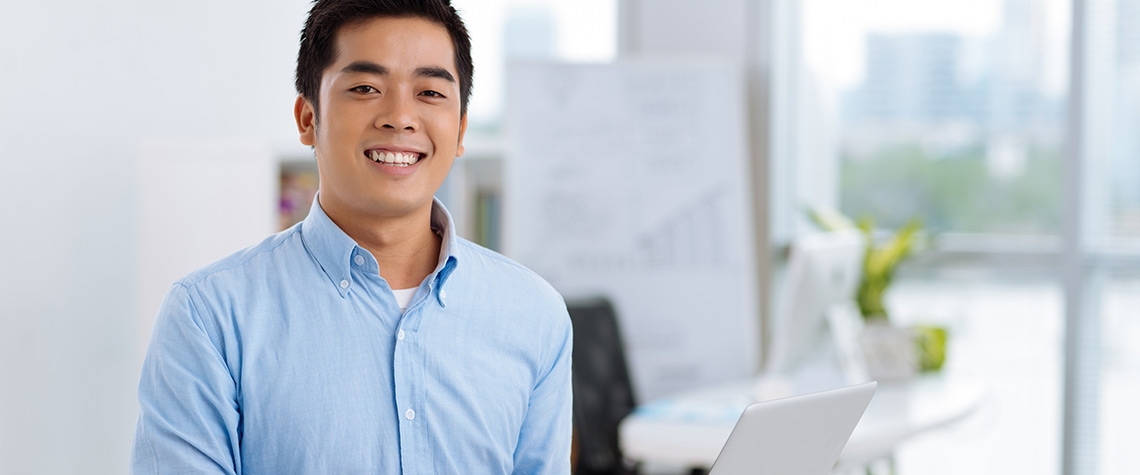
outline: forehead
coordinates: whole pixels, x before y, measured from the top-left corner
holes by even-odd
[[[358,61],[372,61],[389,68],[432,66],[444,68],[456,74],[454,47],[448,32],[441,24],[419,17],[375,17],[346,25],[337,32],[335,44],[335,59],[329,69],[339,70],[343,65]]]

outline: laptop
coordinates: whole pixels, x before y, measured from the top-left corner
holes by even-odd
[[[842,450],[873,396],[877,386],[876,381],[837,389],[750,404],[743,412],[708,475],[829,475]]]

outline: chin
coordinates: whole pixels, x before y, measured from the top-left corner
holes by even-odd
[[[420,210],[425,206],[430,206],[431,200],[430,197],[426,200],[421,200],[415,201],[403,199],[382,198],[373,201],[373,211],[377,214],[388,216],[401,216],[413,213]]]

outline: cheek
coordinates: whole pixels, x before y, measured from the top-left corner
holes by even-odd
[[[440,126],[435,129],[435,135],[439,141],[440,145],[452,149],[458,145],[461,132],[459,126],[459,121],[452,119],[442,119],[436,123]]]
[[[326,121],[318,130],[318,147],[328,151],[340,154],[346,153],[348,149],[351,149],[355,143],[349,131],[345,126],[346,122],[343,117],[338,116],[338,120],[333,123]]]

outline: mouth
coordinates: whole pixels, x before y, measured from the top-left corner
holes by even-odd
[[[390,166],[399,167],[409,167],[426,157],[426,154],[416,152],[383,150],[377,149],[365,150],[365,156],[374,162]]]

